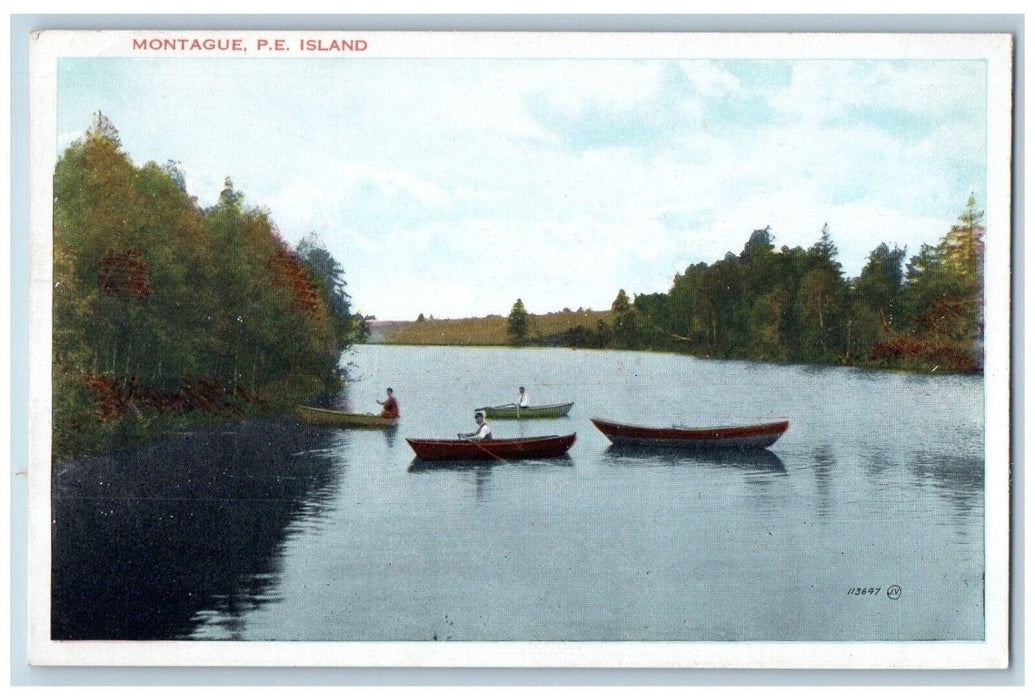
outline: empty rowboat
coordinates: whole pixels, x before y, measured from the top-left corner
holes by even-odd
[[[564,455],[576,441],[576,433],[563,436],[547,436],[513,439],[497,439],[476,441],[461,439],[407,439],[408,443],[420,459],[429,461],[448,460],[513,460],[558,457]]]
[[[478,408],[476,411],[484,412],[487,418],[500,419],[526,419],[557,418],[566,416],[573,406],[573,402],[567,403],[547,404],[535,406],[519,407],[514,404],[508,404],[499,406]]]
[[[696,428],[676,426],[668,428],[647,427],[620,423],[599,418],[591,418],[593,424],[616,445],[644,448],[670,448],[691,450],[714,449],[754,449],[769,447],[788,429],[789,421],[785,419],[750,425]]]
[[[299,418],[306,422],[314,424],[356,428],[382,429],[396,427],[399,422],[399,418],[384,418],[377,414],[365,413],[350,413],[308,406],[298,406],[297,411]]]

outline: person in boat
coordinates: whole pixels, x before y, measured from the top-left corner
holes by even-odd
[[[458,436],[460,439],[473,440],[492,440],[492,434],[491,429],[488,424],[484,419],[484,414],[480,411],[475,413],[475,421],[478,427],[477,431],[470,433],[459,433]]]
[[[516,406],[520,408],[527,408],[531,404],[529,395],[525,392],[525,387],[521,386],[519,389],[519,396],[516,402]]]
[[[396,419],[400,416],[398,403],[393,394],[392,388],[386,388],[386,400],[377,402],[384,407],[379,417],[387,419]]]

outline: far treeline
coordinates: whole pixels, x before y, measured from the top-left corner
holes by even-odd
[[[267,210],[248,207],[228,179],[216,205],[204,209],[187,193],[183,174],[175,163],[134,165],[123,150],[116,129],[99,113],[93,126],[59,158],[54,174],[53,297],[53,457],[57,461],[158,436],[190,426],[277,410],[340,386],[339,357],[363,332],[363,320],[352,313],[342,267],[312,235],[293,249],[281,238]]]
[[[936,246],[925,244],[906,262],[907,249],[883,243],[871,252],[859,277],[845,278],[829,229],[824,225],[820,239],[808,249],[783,247],[777,251],[769,228],[754,231],[739,255],[731,253],[713,264],[697,263],[676,276],[669,292],[629,296],[621,289],[611,306],[610,319],[599,318],[593,325],[576,325],[553,335],[532,335],[528,312],[519,298],[508,316],[508,337],[510,344],[562,345],[572,347],[673,351],[717,358],[844,365],[962,373],[980,372],[983,364],[982,266],[984,233],[983,216],[972,195],[963,214]]]

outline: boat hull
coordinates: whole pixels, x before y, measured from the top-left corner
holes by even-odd
[[[408,443],[420,459],[428,461],[455,460],[514,460],[558,457],[564,455],[576,441],[576,433],[563,436],[549,436],[517,439],[476,441],[462,440],[407,439]]]
[[[751,425],[698,428],[656,428],[619,423],[592,417],[593,424],[616,445],[644,449],[655,448],[689,450],[734,449],[761,449],[773,445],[788,429],[789,421],[783,420]]]
[[[484,412],[487,418],[498,419],[530,419],[557,418],[566,416],[573,406],[573,402],[568,403],[532,406],[521,408],[511,405],[478,408],[477,411]]]
[[[367,414],[349,413],[307,406],[298,406],[297,415],[304,421],[313,424],[355,428],[378,429],[384,429],[398,427],[399,418],[392,419],[384,418],[375,414]]]

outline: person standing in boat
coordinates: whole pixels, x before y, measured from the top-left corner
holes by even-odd
[[[393,394],[392,388],[386,388],[386,401],[378,401],[383,407],[380,417],[387,419],[398,419],[400,414],[398,403]]]
[[[519,389],[519,397],[516,404],[519,408],[526,408],[531,404],[529,395],[525,392],[525,387],[521,386]]]
[[[460,439],[473,440],[492,440],[492,434],[491,429],[484,419],[484,414],[480,411],[475,413],[475,421],[478,427],[477,431],[470,433],[459,433],[458,436]]]

